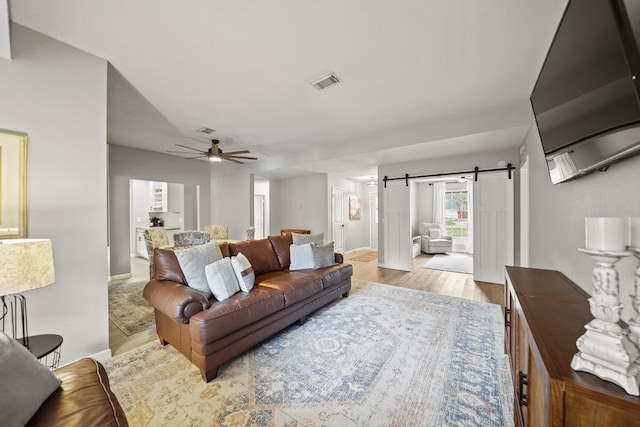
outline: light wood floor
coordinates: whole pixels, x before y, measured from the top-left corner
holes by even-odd
[[[422,266],[432,255],[422,254],[413,259],[412,272],[407,272],[382,268],[378,267],[377,260],[363,262],[352,260],[364,251],[360,251],[345,255],[345,262],[352,264],[354,270],[353,279],[380,283],[419,290],[472,300],[478,302],[488,302],[503,305],[504,289],[503,285],[473,281],[472,275],[441,271],[422,268]],[[120,354],[157,339],[154,327],[128,337],[110,321],[110,348],[113,355]],[[148,260],[135,257],[132,260],[132,277],[127,281],[132,282],[148,279]]]

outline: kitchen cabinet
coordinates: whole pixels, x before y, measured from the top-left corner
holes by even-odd
[[[149,183],[150,193],[150,203],[149,212],[182,212],[184,204],[184,188],[183,184],[178,184],[163,182],[152,182]]]
[[[584,333],[584,325],[592,319],[588,301],[589,295],[558,271],[513,267],[506,267],[505,308],[505,349],[508,355],[514,386],[514,424],[519,427],[528,426],[640,426],[640,397],[628,395],[621,387],[585,372],[574,371],[570,365],[574,354],[578,352],[575,340]]]
[[[148,253],[146,247],[145,239],[143,234],[145,229],[143,228],[137,228],[136,231],[136,253],[137,255],[142,257],[148,259]]]

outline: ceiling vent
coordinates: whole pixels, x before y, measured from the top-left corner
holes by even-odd
[[[215,130],[207,127],[203,127],[199,129],[198,128],[197,132],[205,134],[210,134],[214,132],[215,132]]]
[[[318,78],[309,83],[318,90],[322,90],[341,82],[341,81],[335,73],[332,72],[328,74]]]

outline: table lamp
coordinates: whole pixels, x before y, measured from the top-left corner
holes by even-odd
[[[26,300],[22,293],[50,285],[55,282],[55,276],[51,241],[47,239],[10,239],[0,241],[0,295],[2,310],[0,316],[3,332],[5,327],[5,317],[10,310],[13,338],[17,340],[18,322],[18,316],[20,320],[22,344],[28,348],[28,332]],[[8,300],[10,309],[6,305]],[[17,314],[20,308],[20,315]]]

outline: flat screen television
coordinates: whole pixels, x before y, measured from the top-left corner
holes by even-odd
[[[640,0],[570,0],[566,8],[544,62],[530,98],[552,183],[560,183],[596,170],[605,170],[613,163],[636,154],[640,154],[640,30]]]

